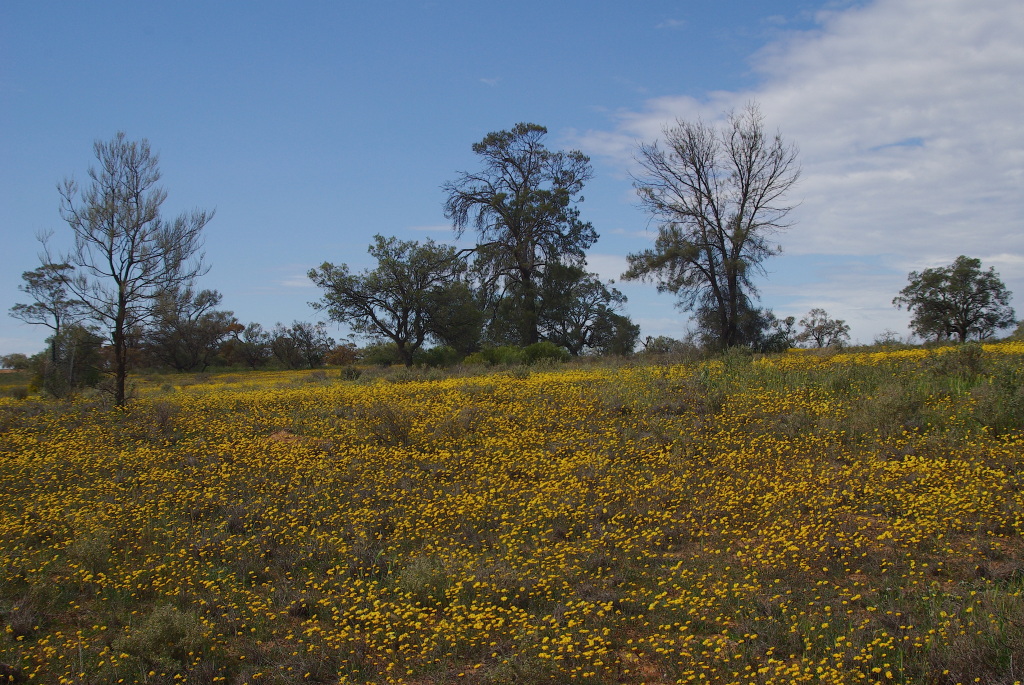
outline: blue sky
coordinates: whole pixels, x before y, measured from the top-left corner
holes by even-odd
[[[58,214],[57,183],[67,175],[84,180],[95,141],[123,130],[132,139],[147,138],[160,155],[167,217],[195,207],[217,210],[205,233],[209,272],[200,285],[218,289],[239,320],[273,323],[317,319],[306,303],[319,297],[304,273],[324,261],[370,267],[365,250],[375,232],[410,239],[453,240],[442,211],[441,184],[478,165],[469,147],[488,133],[528,120],[549,127],[548,147],[580,149],[592,157],[595,175],[585,190],[581,213],[602,234],[588,261],[606,279],[622,273],[625,255],[649,246],[655,234],[635,200],[629,175],[637,142],[653,140],[678,117],[716,119],[751,100],[759,101],[770,125],[800,147],[803,179],[793,194],[796,226],[778,237],[785,255],[767,262],[761,301],[779,314],[800,316],[818,305],[851,324],[853,338],[868,343],[885,328],[905,333],[908,316],[890,305],[911,270],[949,263],[963,253],[995,266],[1012,291],[1024,294],[1024,46],[1024,15],[1017,0],[923,0],[731,2],[391,2],[190,2],[2,3],[0,10],[0,310],[20,301],[20,273],[38,266],[36,232],[53,229],[56,245],[70,237]],[[618,284],[630,299],[626,309],[647,335],[684,335],[688,318],[650,284]],[[0,354],[41,350],[46,331],[0,316]]]

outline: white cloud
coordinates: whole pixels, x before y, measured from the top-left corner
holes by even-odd
[[[484,84],[492,88],[497,86],[501,79],[499,78],[480,78],[479,81]]]
[[[587,262],[587,271],[598,274],[602,281],[614,280],[619,281],[621,274],[629,267],[625,257],[621,255],[607,254],[588,254],[586,258]]]
[[[752,57],[753,67],[764,77],[760,86],[746,92],[716,91],[700,99],[683,96],[652,99],[642,111],[618,113],[613,131],[590,131],[577,137],[576,145],[593,156],[603,156],[629,170],[636,140],[651,141],[678,118],[712,121],[752,100],[758,101],[771,127],[799,146],[803,176],[792,197],[801,203],[791,216],[797,224],[780,237],[787,255],[886,255],[886,289],[894,278],[903,285],[907,271],[948,263],[963,253],[995,266],[1010,286],[1024,284],[1024,127],[1020,124],[1024,105],[1024,16],[1018,0],[878,0],[862,6],[819,13],[817,30],[789,34]],[[866,297],[881,298],[877,305],[888,307],[895,291],[875,292],[845,282],[837,272],[815,287],[836,286],[834,306],[860,312]]]

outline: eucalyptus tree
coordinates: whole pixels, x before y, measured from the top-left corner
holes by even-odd
[[[801,332],[795,337],[798,342],[813,342],[817,348],[839,346],[850,340],[850,326],[840,319],[833,319],[829,316],[828,312],[821,308],[812,308],[804,317],[800,319],[799,324],[802,328]]]
[[[982,270],[981,260],[960,255],[951,265],[911,272],[908,277],[908,284],[892,302],[898,308],[905,306],[912,314],[911,329],[922,338],[948,339],[955,338],[962,343],[972,336],[980,340],[992,336],[997,330],[1011,327],[1016,324],[1015,314],[1009,302],[1012,295],[993,268]]]
[[[527,345],[540,341],[541,282],[545,269],[554,264],[580,265],[584,260],[584,251],[596,241],[597,235],[591,224],[580,220],[576,203],[583,199],[580,195],[584,184],[592,175],[589,159],[579,151],[549,151],[543,141],[548,129],[537,124],[519,123],[511,129],[489,133],[471,149],[479,156],[482,168],[475,172],[463,172],[442,187],[446,194],[445,215],[453,224],[457,238],[472,228],[479,241],[474,249],[477,271],[485,277],[484,288],[509,294],[517,300],[519,343]]]
[[[465,262],[454,248],[429,240],[424,244],[376,235],[367,252],[378,261],[375,268],[353,274],[346,264],[335,265],[327,262],[307,273],[313,283],[324,291],[321,300],[309,304],[315,308],[326,311],[331,320],[349,325],[356,333],[371,338],[386,338],[392,341],[406,366],[411,366],[415,354],[431,335],[445,343],[445,337],[461,338],[455,325],[474,325],[471,308],[472,294],[463,281]]]

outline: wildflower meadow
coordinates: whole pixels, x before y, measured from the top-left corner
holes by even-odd
[[[0,682],[51,684],[472,683],[1014,683],[1024,676],[1024,344],[1001,344],[845,353],[800,351],[760,358],[739,354],[696,362],[534,366],[447,373],[411,370],[362,374],[341,370],[139,377],[136,400],[118,409],[95,397],[61,402],[21,397],[0,399]]]

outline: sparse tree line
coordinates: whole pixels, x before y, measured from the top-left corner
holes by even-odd
[[[167,193],[159,186],[158,158],[145,141],[128,141],[122,133],[94,145],[98,166],[89,169],[90,184],[82,189],[71,179],[60,184],[60,214],[72,231],[73,247],[59,252],[50,247],[50,234],[42,235],[41,266],[24,274],[20,289],[31,301],[11,308],[12,317],[50,328],[49,347],[31,360],[20,354],[0,359],[7,367],[33,366],[45,391],[60,397],[106,377],[116,405],[125,403],[128,369],[158,367],[186,371],[226,365],[308,368],[356,361],[442,365],[464,360],[495,363],[596,354],[629,355],[637,348],[641,329],[622,311],[627,298],[587,269],[585,253],[599,239],[594,227],[580,218],[582,191],[592,172],[589,159],[579,151],[550,151],[544,146],[545,127],[526,123],[490,134],[472,146],[481,166],[444,184],[445,212],[458,239],[471,233],[477,244],[462,250],[430,240],[422,243],[377,235],[368,249],[377,266],[355,274],[346,264],[326,262],[307,274],[323,295],[310,305],[371,343],[363,349],[331,339],[324,323],[243,324],[225,309],[219,292],[197,289],[197,279],[206,273],[200,233],[214,214],[196,210],[168,221],[159,212]],[[629,267],[622,279],[647,281],[677,296],[680,309],[693,313],[691,343],[706,350],[742,347],[762,353],[800,346],[840,346],[849,341],[849,325],[816,307],[798,321],[758,306],[754,275],[763,274],[763,261],[781,252],[774,235],[788,227],[786,195],[800,177],[796,147],[765,131],[760,111],[752,104],[719,127],[683,120],[664,130],[664,142],[639,146],[635,189],[659,231],[653,247],[627,256]],[[1008,292],[993,268],[983,271],[979,260],[961,256],[950,266],[914,272],[892,304],[912,312],[911,330],[925,340],[985,339],[1016,323]],[[640,342],[643,352],[670,353],[682,343],[662,336]]]

